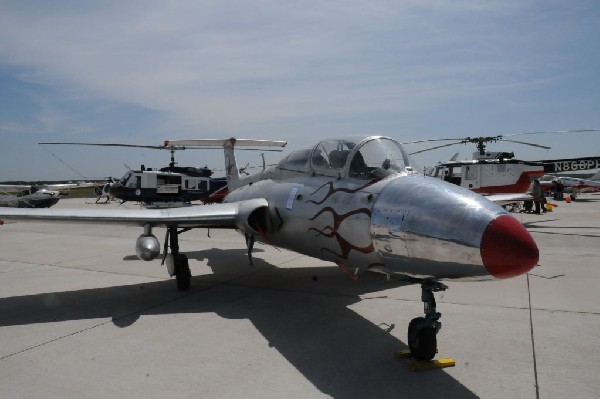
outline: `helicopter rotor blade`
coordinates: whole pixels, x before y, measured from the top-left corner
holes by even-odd
[[[413,144],[427,142],[446,141],[459,141],[466,140],[463,138],[442,138],[438,139],[428,139],[405,142],[400,143],[402,144]]]
[[[196,145],[179,145],[167,144],[158,146],[148,145],[127,144],[117,143],[95,143],[73,142],[39,142],[40,145],[75,145],[94,146],[117,147],[140,148],[164,150],[175,150],[198,149],[216,149],[221,147]],[[279,148],[275,149],[250,148],[236,147],[236,151],[267,151],[282,152],[283,150]],[[255,144],[260,146],[260,143]]]
[[[127,144],[115,143],[94,143],[72,142],[41,142],[37,144],[44,145],[75,145],[94,146],[117,147],[140,148],[153,149],[157,149],[161,150],[165,149],[170,150],[185,150],[185,146],[179,146],[163,145],[159,146],[145,145]]]
[[[573,130],[567,130],[547,131],[525,132],[514,133],[510,134],[503,135],[503,137],[507,137],[519,135],[523,135],[544,134],[556,134],[575,133],[596,132],[600,132],[600,129],[575,129]]]
[[[546,134],[556,134],[575,133],[596,132],[600,132],[600,129],[575,129],[571,130],[543,131],[521,132],[506,134],[502,134],[494,136],[480,137],[447,138],[429,139],[411,141],[405,142],[400,143],[403,144],[413,144],[426,142],[447,141],[453,141],[472,142],[476,143],[479,141],[486,142],[498,140],[502,140],[506,137],[521,135]]]
[[[533,143],[519,141],[513,140],[503,139],[503,141],[511,142],[520,144],[532,146],[541,148],[546,149],[551,149],[551,147],[546,146]]]
[[[425,149],[410,153],[410,155],[412,155],[428,151],[434,150],[440,148],[447,147],[459,144],[463,144],[463,142],[456,142],[454,143],[446,144],[429,148]]]

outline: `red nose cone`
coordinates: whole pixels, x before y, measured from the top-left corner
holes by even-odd
[[[480,247],[482,260],[489,273],[498,278],[508,278],[523,274],[530,270],[537,264],[539,257],[539,252],[535,242],[529,233],[519,221],[512,217],[507,215],[502,215],[491,221],[484,232],[482,238]]]

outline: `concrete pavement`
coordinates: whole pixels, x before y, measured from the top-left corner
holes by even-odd
[[[8,223],[0,227],[0,396],[10,398],[150,398],[159,397],[182,398],[367,398],[440,398],[536,398],[536,381],[542,398],[590,398],[600,393],[600,380],[595,366],[600,362],[600,268],[600,194],[586,194],[571,204],[562,203],[547,215],[515,214],[531,231],[540,249],[540,264],[529,275],[508,280],[479,283],[449,282],[449,290],[436,296],[443,326],[438,338],[439,356],[456,358],[456,367],[419,373],[408,371],[408,360],[395,359],[393,352],[406,347],[406,328],[411,319],[422,314],[419,286],[377,275],[361,274],[356,282],[347,278],[335,265],[257,243],[254,266],[249,266],[243,237],[235,232],[199,229],[181,235],[180,250],[188,255],[193,278],[191,292],[180,293],[159,260],[144,263],[135,257],[134,244],[140,229],[102,225]],[[116,204],[96,205],[91,200],[67,199],[56,205],[62,207],[120,207]],[[162,242],[162,231],[155,232]]]

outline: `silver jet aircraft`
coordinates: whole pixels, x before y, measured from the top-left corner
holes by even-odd
[[[250,176],[240,176],[233,149],[240,146],[284,146],[286,142],[235,139],[170,141],[169,144],[190,147],[224,146],[228,193],[222,204],[155,210],[143,209],[137,210],[71,209],[34,210],[0,209],[0,219],[111,223],[140,226],[143,230],[136,243],[136,253],[142,260],[152,260],[160,254],[160,243],[151,230],[157,227],[166,227],[163,257],[171,276],[175,276],[179,290],[190,289],[190,271],[187,258],[178,248],[178,234],[193,228],[235,228],[245,237],[251,263],[254,240],[336,263],[343,272],[354,279],[359,271],[370,271],[392,275],[410,276],[421,283],[425,315],[411,320],[408,330],[408,344],[413,357],[419,360],[430,360],[435,356],[441,314],[437,311],[434,293],[448,288],[440,281],[450,279],[480,280],[510,278],[527,272],[536,265],[539,255],[537,245],[522,224],[493,202],[464,188],[417,173],[404,148],[390,137],[372,136],[323,140],[311,148],[295,151],[283,158],[277,165]]]

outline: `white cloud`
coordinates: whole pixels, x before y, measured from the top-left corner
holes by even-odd
[[[525,98],[529,92],[543,93],[572,79],[573,70],[586,72],[586,49],[572,49],[572,40],[598,46],[598,29],[592,21],[596,5],[585,1],[567,5],[557,2],[513,1],[444,1],[425,2],[415,1],[278,2],[274,1],[162,1],[42,2],[32,5],[26,1],[0,4],[0,63],[19,68],[21,80],[57,91],[62,100],[43,108],[39,124],[48,132],[99,131],[99,121],[86,122],[69,114],[68,103],[118,107],[127,104],[161,114],[153,123],[156,131],[169,127],[188,135],[198,132],[262,132],[279,135],[284,127],[292,134],[315,128],[320,136],[325,128],[340,131],[376,128],[391,132],[415,129],[421,132],[442,131],[457,120],[465,121],[463,128],[489,128],[487,133],[510,128],[510,124],[496,128],[471,116],[481,102],[496,107],[533,103]],[[106,131],[115,121],[104,120]],[[452,113],[470,111],[461,117]],[[543,97],[536,106],[549,100]]]
[[[251,109],[256,97],[264,97],[271,113],[277,113],[277,104],[288,102],[295,107],[294,95],[307,91],[312,93],[316,109],[339,101],[338,96],[329,97],[334,90],[349,90],[350,98],[358,87],[368,97],[376,97],[381,88],[392,85],[401,90],[429,79],[452,89],[452,83],[443,78],[458,73],[475,81],[478,67],[473,68],[469,60],[453,59],[451,51],[478,52],[459,42],[465,38],[465,31],[431,26],[415,17],[433,13],[433,21],[446,22],[439,10],[411,5],[351,3],[299,3],[293,6],[267,2],[225,2],[221,3],[183,2],[132,3],[126,2],[84,9],[61,8],[51,4],[33,20],[30,12],[23,11],[2,17],[3,37],[13,37],[3,48],[2,55],[13,63],[31,66],[36,72],[35,80],[69,87],[73,85],[119,101],[128,101],[149,107],[182,113],[196,121],[199,107],[209,107],[213,116],[216,107],[210,107],[211,101],[231,103],[233,96],[241,102],[234,106],[245,119],[258,112],[260,118],[265,117],[260,108],[246,114],[243,105]],[[468,2],[455,6],[464,11]],[[422,60],[432,61],[424,68]],[[478,8],[493,4],[479,3]],[[492,71],[500,67],[491,65]],[[435,65],[436,60],[445,65]]]

